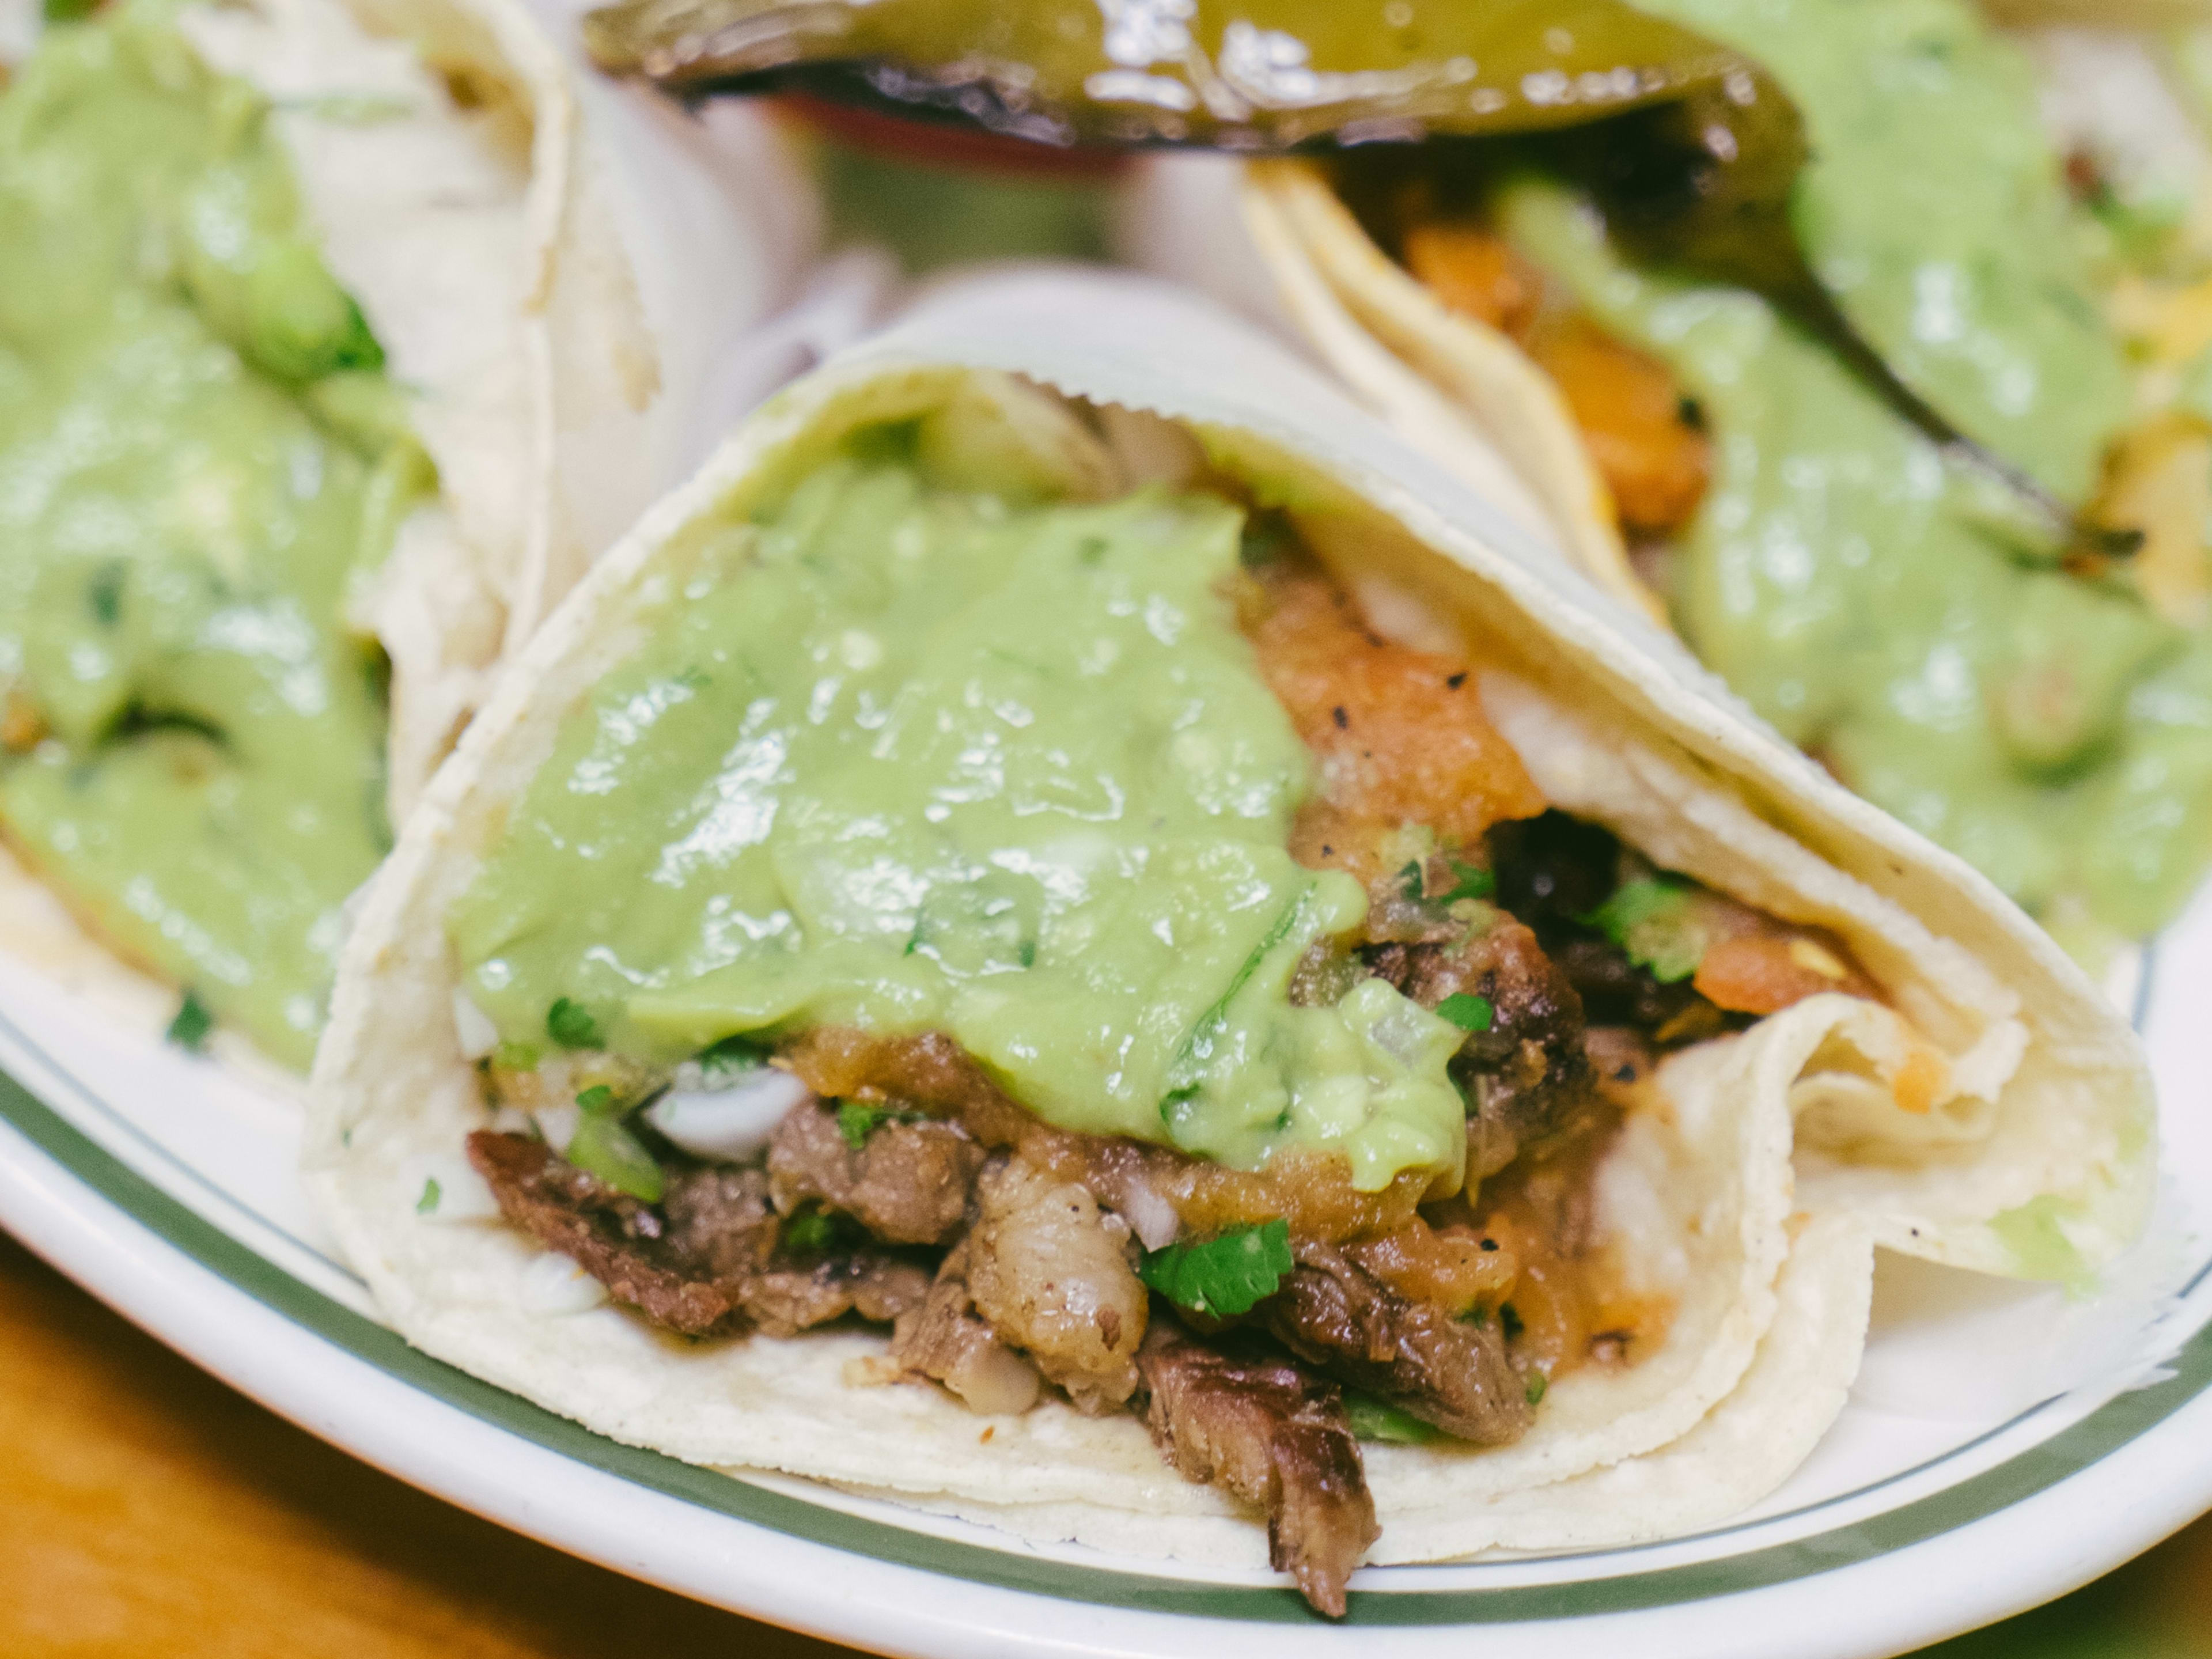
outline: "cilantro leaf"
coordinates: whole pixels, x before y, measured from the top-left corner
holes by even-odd
[[[912,1122],[922,1115],[910,1110],[851,1101],[840,1101],[837,1109],[837,1126],[841,1135],[851,1150],[859,1151],[875,1130],[887,1122]]]
[[[1495,1010],[1490,1000],[1480,995],[1465,993],[1455,993],[1443,999],[1434,1011],[1437,1015],[1470,1034],[1478,1034],[1490,1030],[1494,1021]]]
[[[203,1053],[215,1023],[214,1015],[189,988],[185,990],[179,1008],[166,1030],[166,1040],[188,1052]]]
[[[1310,884],[1287,905],[1238,969],[1224,993],[1195,1022],[1177,1048],[1167,1072],[1168,1090],[1159,1103],[1162,1121],[1172,1121],[1173,1109],[1199,1093],[1204,1064],[1212,1058],[1215,1044],[1227,1030],[1229,1007],[1267,957],[1291,936],[1304,915],[1314,888]]]
[[[1540,1403],[1548,1391],[1548,1379],[1540,1371],[1530,1376],[1525,1387],[1524,1396],[1528,1403],[1532,1407]]]
[[[1436,902],[1447,905],[1463,899],[1488,899],[1496,890],[1495,877],[1492,871],[1453,860],[1449,861],[1455,884]]]
[[[847,1229],[838,1214],[812,1206],[794,1214],[781,1225],[781,1243],[787,1252],[804,1255],[825,1254],[838,1245],[847,1235]]]
[[[1421,861],[1414,860],[1407,863],[1399,872],[1400,885],[1407,897],[1416,900],[1425,897],[1425,870]]]
[[[611,1085],[600,1084],[592,1085],[580,1091],[575,1097],[576,1105],[588,1115],[605,1115],[618,1114],[619,1105]]]
[[[1293,1266],[1287,1220],[1278,1218],[1258,1225],[1237,1228],[1204,1243],[1173,1245],[1145,1254],[1136,1270],[1141,1281],[1177,1305],[1218,1317],[1242,1315],[1274,1292]]]
[[[710,1079],[736,1075],[758,1068],[766,1063],[766,1050],[756,1041],[745,1036],[730,1036],[706,1047],[693,1060],[703,1075]]]
[[[587,1008],[565,996],[556,999],[547,1012],[546,1027],[549,1036],[560,1047],[574,1049],[592,1049],[601,1046],[601,1036],[596,1020]]]
[[[1443,1437],[1439,1429],[1375,1396],[1346,1390],[1343,1400],[1352,1433],[1360,1441],[1425,1445]]]
[[[426,1214],[433,1212],[438,1208],[441,1196],[441,1184],[434,1177],[426,1178],[422,1192],[415,1206],[417,1214]]]
[[[1690,912],[1691,887],[1679,879],[1660,877],[1629,882],[1621,886],[1599,908],[1578,919],[1595,928],[1663,984],[1691,978],[1703,959],[1706,940]]]
[[[586,1114],[580,1121],[565,1153],[568,1162],[629,1195],[648,1203],[659,1203],[665,1190],[663,1171],[646,1147],[617,1117]]]

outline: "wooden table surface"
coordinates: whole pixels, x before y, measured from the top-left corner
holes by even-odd
[[[529,1542],[409,1488],[291,1427],[168,1352],[0,1236],[0,1656],[219,1656],[221,1659],[831,1659],[845,1650],[683,1601]],[[2212,1520],[2053,1607],[1935,1650],[1944,1659],[2212,1659]]]

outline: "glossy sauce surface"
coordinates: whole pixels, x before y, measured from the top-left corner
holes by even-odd
[[[583,1008],[606,1046],[667,1062],[728,1036],[848,1024],[878,1035],[942,1031],[984,1063],[1022,1104],[1059,1127],[1146,1139],[1245,1169],[1291,1146],[1344,1152],[1361,1190],[1379,1190],[1403,1170],[1457,1172],[1465,1109],[1444,1068],[1465,1033],[1370,979],[1328,1007],[1292,1006],[1287,983],[1310,944],[1359,922],[1367,898],[1347,875],[1300,869],[1286,849],[1291,817],[1313,788],[1313,765],[1240,633],[1227,583],[1237,568],[1243,513],[1218,496],[1143,492],[1103,505],[1041,505],[932,483],[929,458],[943,436],[932,416],[915,427],[876,429],[755,523],[719,525],[684,589],[664,592],[643,645],[574,713],[448,925],[473,995],[510,1042],[544,1044],[558,998]]]
[[[361,314],[322,264],[263,98],[198,60],[162,5],[137,0],[85,23],[54,26],[0,97],[0,678],[7,696],[0,818],[28,860],[112,942],[182,985],[278,1059],[303,1068],[312,1054],[347,897],[374,868],[384,848],[383,703],[374,655],[343,619],[349,585],[382,560],[399,519],[430,481]]]

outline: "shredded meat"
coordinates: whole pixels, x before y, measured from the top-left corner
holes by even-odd
[[[1382,1396],[1456,1437],[1485,1446],[1507,1443],[1525,1432],[1534,1417],[1526,1385],[1508,1358],[1498,1319],[1458,1318],[1437,1306],[1398,1295],[1341,1248],[1301,1239],[1293,1244],[1296,1265],[1276,1295],[1261,1306],[1267,1329],[1298,1357],[1351,1386]]]
[[[1313,1378],[1284,1358],[1230,1337],[1203,1344],[1163,1323],[1147,1340],[1138,1359],[1149,1396],[1146,1422],[1164,1455],[1186,1479],[1221,1486],[1267,1515],[1271,1564],[1291,1574],[1310,1604],[1332,1618],[1343,1616],[1348,1577],[1380,1532],[1359,1452],[1336,1387]]]
[[[1039,1396],[1041,1380],[1033,1364],[1000,1343],[989,1324],[976,1314],[967,1277],[968,1248],[964,1242],[948,1253],[922,1305],[899,1316],[891,1347],[891,1359],[907,1373],[939,1381],[978,1413],[1012,1415],[1027,1411]]]
[[[857,1149],[848,1142],[833,1107],[818,1101],[804,1103],[787,1113],[773,1136],[766,1164],[775,1207],[788,1213],[811,1200],[851,1215],[874,1237],[896,1244],[938,1245],[957,1237],[964,1225],[975,1179],[988,1154],[957,1125],[940,1121],[879,1123]]]
[[[1128,1228],[1102,1212],[1089,1189],[1012,1158],[988,1167],[977,1184],[978,1218],[966,1238],[965,1277],[975,1309],[1003,1340],[1024,1352],[1080,1408],[1097,1414],[1121,1407],[1139,1384],[1134,1358],[1147,1323],[1149,1296],[1128,1262]]]
[[[808,1260],[780,1254],[766,1176],[758,1170],[708,1166],[672,1170],[660,1206],[644,1204],[567,1163],[544,1143],[524,1135],[477,1130],[466,1143],[471,1162],[492,1188],[506,1220],[549,1249],[569,1256],[620,1301],[667,1328],[691,1335],[735,1334],[755,1328],[771,1334],[789,1334],[851,1312],[885,1323],[923,1300],[930,1283],[925,1269],[879,1249],[861,1246]]]

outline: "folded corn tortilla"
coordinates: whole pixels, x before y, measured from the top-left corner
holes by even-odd
[[[1364,1449],[1388,1563],[1668,1536],[1733,1513],[1781,1482],[1839,1412],[1865,1337],[1875,1246],[1998,1274],[2093,1274],[2144,1224],[2155,1158],[2150,1086],[2136,1041],[2069,962],[1979,876],[1848,794],[1746,714],[1680,650],[1273,344],[1203,302],[1135,278],[1028,273],[962,284],[776,397],[587,576],[514,664],[410,821],[351,939],[312,1087],[307,1180],[394,1326],[423,1349],[611,1437],[704,1465],[809,1476],[1040,1539],[1079,1539],[1118,1553],[1246,1564],[1266,1559],[1254,1517],[1165,1466],[1135,1417],[1086,1418],[1060,1401],[987,1425],[937,1388],[857,1386],[884,1338],[835,1327],[788,1340],[679,1341],[613,1308],[546,1296],[548,1258],[499,1220],[460,1148],[490,1117],[454,1021],[459,978],[445,924],[571,711],[641,641],[643,617],[684,582],[710,523],[741,518],[807,473],[852,428],[963,402],[977,422],[975,452],[1081,499],[1169,477],[1194,436],[1210,468],[1275,502],[1383,633],[1455,644],[1482,668],[1483,703],[1549,799],[1673,868],[1785,920],[1832,928],[1885,992],[1889,1006],[1828,994],[1673,1055],[1658,1073],[1658,1103],[1633,1114],[1596,1180],[1600,1233],[1677,1312],[1664,1341],[1635,1365],[1559,1377],[1525,1438],[1499,1449],[1376,1444]],[[427,1177],[462,1198],[418,1212]],[[1897,1086],[1934,1072],[1932,1100]]]

